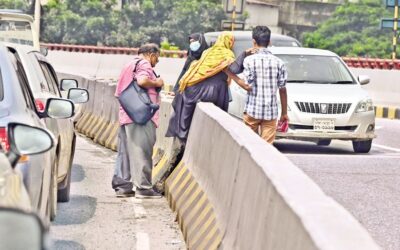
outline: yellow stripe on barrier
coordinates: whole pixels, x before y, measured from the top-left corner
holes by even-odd
[[[106,127],[108,124],[109,123],[105,120],[104,120],[97,132],[95,136],[94,140],[96,143],[100,141],[99,140],[102,134],[101,133]]]
[[[396,108],[388,108],[388,118],[391,119],[395,119],[396,113]]]
[[[185,173],[187,169],[184,166],[178,173],[176,177],[175,177],[173,181],[169,187],[170,192],[172,192],[174,188],[177,183],[182,177],[184,173]]]
[[[201,212],[200,216],[197,217],[192,225],[190,225],[190,227],[188,231],[188,237],[189,241],[192,237],[196,237],[192,234],[196,234],[197,232],[198,231],[194,231],[198,226],[202,225],[202,223],[206,218],[206,217],[212,209],[211,205],[208,203],[207,202],[205,209]]]
[[[211,214],[210,216],[201,227],[202,228],[198,231],[197,231],[192,240],[194,246],[200,244],[199,240],[204,240],[204,239],[200,237],[203,236],[204,233],[206,233],[207,229],[212,229],[212,223],[216,224],[216,219],[211,209]],[[201,249],[200,247],[199,249]]]
[[[159,162],[155,167],[152,172],[152,177],[153,179],[158,176],[158,175],[163,168],[166,163],[168,158],[167,157],[165,153]]]
[[[383,107],[378,107],[380,106],[376,107],[376,117],[379,118],[383,118]]]
[[[215,248],[206,248],[207,244],[215,238],[217,241],[218,237],[218,228],[216,224],[214,224],[214,225],[204,238],[204,239],[201,244],[200,244],[198,248],[201,249],[217,249]],[[212,243],[213,245],[213,242]]]
[[[114,123],[113,128],[109,137],[106,141],[105,146],[106,144],[106,147],[110,148],[112,147],[111,143],[112,141],[115,137],[117,133],[119,126],[119,124],[115,124]]]

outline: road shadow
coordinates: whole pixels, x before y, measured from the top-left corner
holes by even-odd
[[[70,201],[67,203],[58,203],[57,215],[53,225],[57,226],[58,225],[70,225],[83,224],[93,217],[95,213],[97,204],[97,199],[93,197],[88,196],[76,195],[71,195]]]
[[[354,152],[351,148],[347,149],[343,148],[339,148],[333,145],[327,146],[319,146],[314,143],[310,142],[300,142],[278,141],[274,143],[274,146],[282,153],[291,154],[289,153],[304,154],[336,154],[351,155],[355,154]],[[351,141],[350,144],[348,145],[351,145]]]
[[[53,241],[51,246],[50,249],[53,250],[85,250],[85,247],[77,242],[73,241],[60,240],[57,240]]]
[[[73,164],[72,168],[71,181],[71,182],[75,183],[83,181],[86,176],[85,174],[85,170],[83,169],[82,165],[78,164]]]

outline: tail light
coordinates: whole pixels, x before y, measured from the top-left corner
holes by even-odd
[[[0,127],[0,142],[1,146],[4,151],[8,152],[10,147],[8,139],[7,132],[6,128],[2,127]]]
[[[38,112],[44,112],[45,110],[45,106],[43,102],[44,101],[42,101],[38,99],[36,99],[35,102],[36,108]]]

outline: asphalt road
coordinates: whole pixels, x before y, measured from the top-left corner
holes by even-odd
[[[373,148],[369,154],[357,154],[353,153],[351,142],[334,141],[329,147],[318,146],[313,143],[288,141],[278,141],[275,146],[288,157],[293,163],[299,167],[320,186],[325,193],[333,198],[347,209],[370,233],[375,240],[383,249],[394,250],[400,249],[400,121],[377,119],[377,137],[374,141]]]
[[[115,152],[96,145],[82,137],[78,137],[76,151],[72,173],[71,200],[67,203],[58,203],[58,214],[51,227],[50,236],[52,243],[51,249],[79,250],[86,249],[135,249],[140,250],[157,249],[185,249],[185,244],[175,220],[175,218],[167,204],[166,199],[148,200],[141,200],[133,198],[116,198],[111,187],[111,181],[115,160]]]

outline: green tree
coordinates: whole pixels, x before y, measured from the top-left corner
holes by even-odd
[[[226,18],[220,0],[138,0],[126,5],[120,10],[116,10],[116,1],[112,0],[105,1],[95,0],[71,0],[67,1],[57,0],[50,0],[44,8],[41,35],[42,41],[55,43],[86,44],[116,46],[131,46],[135,47],[147,42],[153,42],[159,44],[165,40],[182,48],[187,46],[187,38],[190,33],[197,32],[215,31],[219,29],[221,21]]]
[[[29,1],[25,0],[1,0],[0,3],[0,9],[19,9],[25,11],[28,9],[29,5]]]
[[[390,12],[386,10],[381,0],[360,0],[359,3],[346,3],[338,7],[331,18],[320,25],[316,31],[309,33],[305,33],[303,37],[303,42],[304,46],[331,50],[342,56],[349,56],[372,57],[386,58],[390,57],[391,49],[391,38],[392,32],[389,30],[380,30],[380,19],[386,16],[390,16]]]

